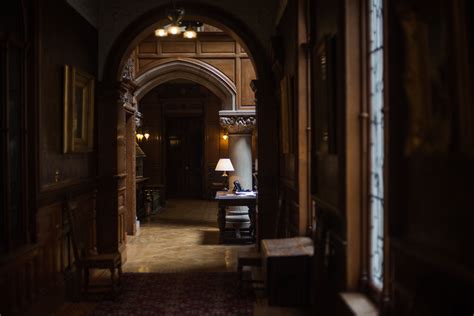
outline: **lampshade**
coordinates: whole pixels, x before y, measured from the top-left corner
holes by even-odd
[[[221,158],[218,162],[217,167],[216,165],[215,171],[234,171],[234,168],[232,164],[230,159],[226,158]]]
[[[172,25],[171,23],[171,27],[170,25],[167,30],[169,34],[175,35],[179,35],[181,33],[181,29],[179,25],[177,23],[173,23]]]
[[[167,31],[163,28],[158,28],[160,29],[156,29],[155,32],[155,36],[160,37],[164,37],[168,35]]]
[[[194,27],[192,26],[188,26],[187,28],[186,26],[186,30],[183,34],[184,39],[185,38],[192,39],[197,37],[197,33]]]

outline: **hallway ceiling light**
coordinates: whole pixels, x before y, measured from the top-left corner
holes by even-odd
[[[167,28],[168,33],[172,35],[179,35],[181,33],[181,29],[179,25],[177,24],[173,24]]]
[[[190,27],[187,27],[185,32],[183,33],[183,37],[185,38],[192,39],[197,37],[197,33],[195,29],[196,28],[192,26],[188,26]]]
[[[202,26],[204,24],[199,21],[182,21],[185,11],[183,8],[176,8],[174,2],[172,2],[173,8],[167,11],[167,17],[171,23],[163,26],[155,30],[155,37],[165,37],[169,35],[180,35],[184,30],[183,37],[187,39],[193,39],[197,38],[197,28]]]
[[[162,28],[158,28],[160,29],[155,30],[155,36],[160,37],[164,37],[168,35],[168,31],[167,33],[166,29]]]

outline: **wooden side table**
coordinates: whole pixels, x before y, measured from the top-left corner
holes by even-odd
[[[217,219],[220,232],[220,243],[223,243],[227,239],[232,239],[238,241],[245,241],[255,243],[256,213],[256,206],[257,200],[255,192],[247,192],[240,194],[239,193],[235,194],[224,191],[217,191],[215,198],[218,202],[218,210]],[[227,208],[231,206],[246,206],[248,209],[248,214],[250,221],[246,228],[244,224],[245,222],[243,218],[244,214],[238,214],[227,217]],[[227,238],[226,233],[231,232],[234,236]]]

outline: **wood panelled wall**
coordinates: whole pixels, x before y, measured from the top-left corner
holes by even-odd
[[[470,182],[474,175],[473,98],[472,86],[473,60],[472,2],[468,1],[443,1],[405,0],[385,1],[385,51],[387,60],[385,66],[385,144],[388,148],[385,163],[387,173],[384,180],[386,190],[384,215],[388,220],[384,230],[384,239],[389,241],[384,249],[384,291],[375,294],[367,283],[367,263],[370,257],[367,237],[370,230],[368,203],[351,207],[347,200],[366,191],[365,201],[369,199],[367,191],[350,185],[350,176],[355,177],[361,186],[367,186],[368,169],[364,163],[351,164],[348,158],[366,155],[368,140],[363,134],[365,106],[357,106],[369,98],[365,74],[370,71],[366,61],[367,29],[367,2],[317,0],[311,3],[310,17],[311,29],[310,55],[312,63],[312,192],[317,222],[315,239],[316,263],[314,284],[317,306],[327,305],[326,315],[333,315],[335,300],[327,297],[341,291],[356,290],[369,294],[384,315],[467,315],[473,314],[474,272],[472,245],[472,226],[474,222],[471,197],[474,193],[474,187]],[[360,285],[353,285],[350,274],[359,275]],[[360,238],[351,240],[351,230],[355,228]],[[354,216],[353,209],[359,207],[362,218]],[[362,145],[352,146],[354,141]]]
[[[346,155],[344,129],[345,110],[344,71],[343,66],[344,60],[343,33],[344,21],[340,18],[344,11],[341,1],[330,1],[320,0],[312,3],[311,10],[311,46],[310,50],[311,66],[311,114],[312,118],[311,147],[311,189],[316,227],[324,225],[321,229],[325,232],[323,240],[316,238],[316,246],[320,249],[326,249],[323,258],[329,263],[325,269],[326,286],[330,286],[333,290],[341,290],[346,288],[346,280],[347,210],[345,204],[345,185],[346,177],[344,165]]]
[[[208,90],[202,86],[190,82],[186,83],[174,83],[170,82],[159,86],[148,93],[140,102],[140,109],[143,115],[143,128],[148,130],[151,135],[150,140],[139,142],[140,146],[147,156],[144,160],[144,176],[150,178],[148,183],[152,185],[166,185],[166,164],[165,149],[166,143],[164,126],[166,115],[185,115],[189,114],[202,115],[203,119],[204,129],[203,187],[202,197],[206,199],[211,198],[212,188],[212,183],[222,181],[214,170],[219,158],[228,157],[228,142],[222,138],[223,134],[219,121],[220,100]]]
[[[46,191],[55,187],[81,182],[82,180],[94,177],[96,173],[96,158],[95,151],[90,153],[80,153],[62,154],[63,135],[62,131],[63,125],[63,66],[67,64],[79,68],[96,77],[97,69],[97,55],[98,39],[97,30],[92,26],[68,4],[58,4],[58,1],[47,1],[39,7],[39,35],[40,47],[38,53],[38,72],[39,78],[38,82],[39,98],[39,149],[38,156],[41,191]],[[66,27],[57,27],[62,24]]]
[[[28,230],[30,237],[28,243],[0,257],[0,312],[6,315],[25,314],[27,309],[40,298],[57,291],[64,293],[65,283],[64,279],[70,269],[74,260],[69,232],[69,224],[65,215],[65,203],[67,199],[77,199],[84,222],[80,225],[91,234],[89,247],[94,248],[96,242],[93,233],[95,229],[96,151],[84,154],[62,154],[63,106],[63,64],[70,64],[96,76],[97,70],[97,30],[64,1],[52,0],[50,1],[31,1],[25,9],[32,14],[27,24],[33,31],[29,38],[31,44],[28,48],[33,56],[28,84],[31,90],[26,99],[28,103],[28,117],[33,122],[30,126],[28,143],[29,165],[29,192],[22,192],[22,199],[28,200],[29,214]]]
[[[160,59],[182,57],[195,58],[205,62],[211,65],[219,70],[235,83],[237,90],[237,98],[236,103],[237,109],[245,110],[254,108],[255,102],[255,96],[250,86],[251,81],[257,77],[251,60],[241,45],[226,34],[222,32],[214,32],[212,33],[198,33],[198,38],[190,40],[177,37],[170,36],[163,38],[156,37],[152,35],[143,40],[135,50],[137,76],[153,68]]]
[[[474,32],[472,28],[473,8],[472,1],[449,1],[397,0],[388,2],[387,14],[389,33],[388,74],[390,151],[389,166],[389,223],[390,245],[391,308],[393,315],[467,315],[474,313],[474,254],[472,250],[474,214],[472,205],[474,168],[474,129],[473,58]]]
[[[281,237],[290,237],[300,235],[299,220],[300,213],[298,192],[299,188],[298,167],[298,160],[301,158],[298,152],[298,140],[297,105],[298,101],[297,86],[298,69],[297,56],[297,37],[295,34],[297,30],[297,1],[290,1],[287,6],[277,28],[277,36],[274,42],[274,69],[277,80],[276,90],[279,94],[280,108],[279,122],[280,130],[279,134],[281,150],[280,157],[280,192],[277,229],[276,236]]]

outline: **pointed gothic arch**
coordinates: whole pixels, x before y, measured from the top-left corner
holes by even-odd
[[[226,75],[216,68],[200,60],[189,58],[177,58],[163,59],[151,65],[151,68],[144,72],[139,74],[135,81],[138,87],[134,95],[138,101],[146,95],[150,91],[157,86],[166,82],[177,79],[184,79],[195,82],[207,88],[217,96],[222,102],[222,110],[236,110],[236,99],[237,89],[234,83]]]

